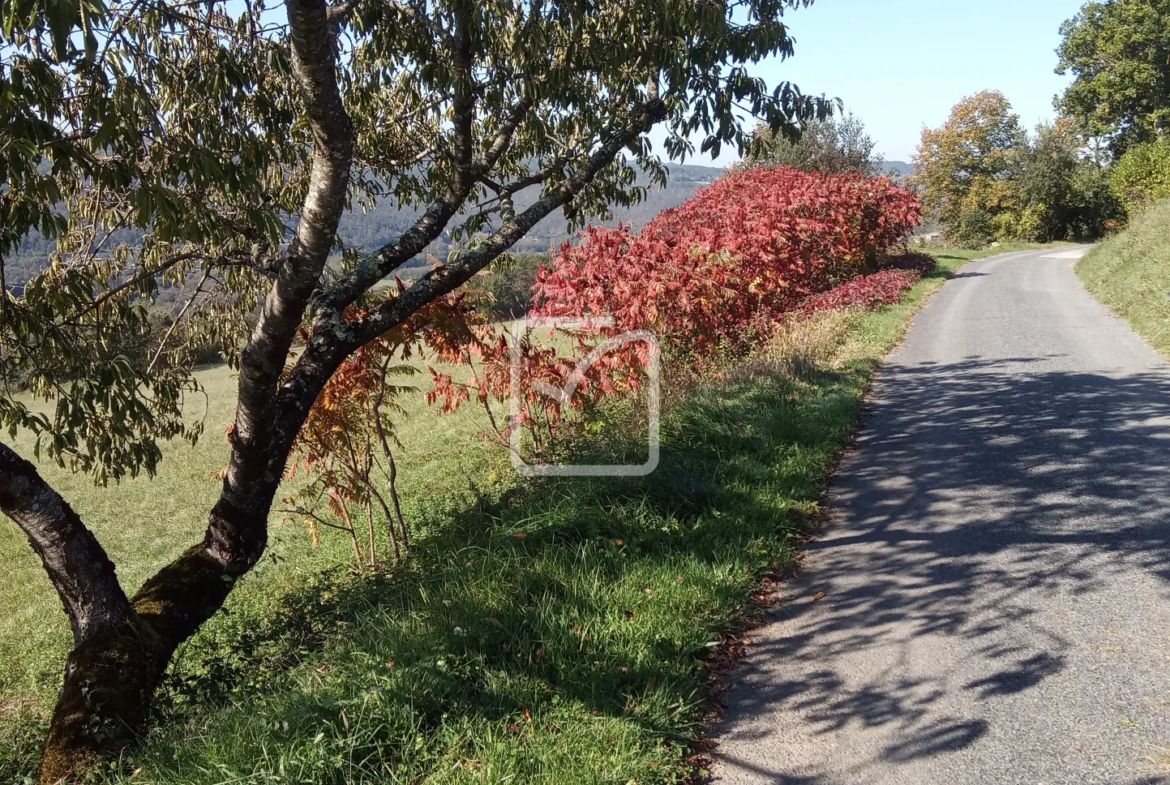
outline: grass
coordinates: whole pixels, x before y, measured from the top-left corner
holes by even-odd
[[[40,469],[48,482],[60,491],[92,529],[117,566],[119,578],[129,593],[203,535],[208,513],[217,498],[222,483],[211,476],[227,464],[228,450],[224,435],[234,413],[236,385],[234,374],[223,365],[197,371],[196,376],[207,395],[193,404],[206,419],[206,436],[193,448],[181,442],[165,445],[163,468],[155,478],[141,477],[99,489],[87,478],[42,462]],[[6,610],[0,620],[0,772],[2,776],[4,718],[16,714],[43,720],[60,686],[60,670],[72,642],[68,622],[38,560],[16,526],[0,525],[0,555],[7,572],[0,590],[0,602]],[[480,493],[471,478],[486,478],[507,460],[486,453],[478,436],[487,421],[471,408],[444,417],[427,408],[420,393],[401,402],[409,412],[397,428],[408,449],[399,456],[402,470],[400,486],[408,502],[406,513],[419,515],[423,509],[455,509]],[[323,538],[321,549],[312,551],[307,534],[296,526],[281,526],[280,516],[274,514],[268,559],[233,595],[228,611],[242,618],[262,611],[274,595],[280,596],[313,575],[351,561],[352,555],[340,537]],[[12,446],[30,458],[33,451],[30,440],[17,440]]]
[[[272,559],[244,580],[227,607],[180,654],[159,702],[159,720],[146,744],[127,761],[137,783],[628,783],[680,782],[696,773],[691,746],[704,725],[712,665],[724,640],[750,623],[761,580],[789,569],[855,423],[869,378],[923,301],[965,258],[947,254],[937,272],[918,284],[900,304],[878,312],[833,316],[777,343],[754,364],[684,395],[664,413],[661,466],[647,479],[564,479],[520,483],[497,454],[480,448],[474,411],[443,419],[416,406],[403,428],[403,494],[416,535],[415,554],[406,566],[363,579],[343,569],[345,543],[329,537],[315,554],[301,531],[276,527]],[[164,475],[95,493],[82,479],[48,471],[111,551],[125,581],[133,587],[197,535],[217,484],[207,476],[225,460],[221,442],[211,439],[193,449],[174,448]],[[0,780],[30,773],[38,737],[69,639],[65,620],[26,545],[6,527],[0,527],[0,553],[11,568],[0,599],[14,614],[0,631],[0,691],[9,719],[0,721]],[[210,394],[209,433],[218,433],[230,415],[232,381],[223,369],[209,369],[202,378]]]
[[[1076,271],[1084,286],[1114,313],[1128,322],[1141,335],[1163,354],[1170,356],[1170,238],[1170,202],[1162,202],[1134,219],[1127,230],[1099,244],[1077,264]]]
[[[1046,244],[1015,242],[1007,242],[995,247],[990,247],[979,249],[947,248],[931,248],[926,251],[936,258],[942,264],[957,264],[1004,254],[1043,249],[1068,244],[1066,243],[1050,243]]]

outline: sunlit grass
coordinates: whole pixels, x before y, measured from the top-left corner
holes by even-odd
[[[1170,356],[1170,233],[1170,201],[1156,205],[1134,219],[1129,229],[1101,243],[1077,264],[1076,272],[1087,289],[1165,355]]]
[[[796,375],[790,363],[744,377],[734,374],[676,397],[664,420],[662,467],[646,480],[568,479],[521,483],[500,450],[486,451],[477,434],[486,425],[474,409],[443,418],[416,402],[402,428],[403,497],[418,540],[408,566],[360,578],[339,567],[348,558],[341,538],[330,538],[314,553],[303,531],[275,526],[272,559],[247,578],[227,606],[181,653],[160,701],[160,719],[148,743],[128,761],[136,783],[246,783],[675,782],[691,771],[691,744],[705,722],[709,664],[722,637],[748,623],[761,578],[790,567],[808,517],[815,514],[838,455],[854,428],[867,381],[921,302],[963,259],[953,256],[895,307],[841,319],[792,344],[806,357]],[[221,434],[230,418],[234,383],[225,369],[209,369],[201,377],[212,401],[206,441],[194,449],[174,448],[159,477],[96,491],[83,479],[45,470],[97,531],[131,589],[200,533],[219,484],[209,476],[227,457]],[[37,564],[12,527],[0,527],[0,550],[16,578],[0,586],[0,600],[22,616],[0,630],[0,672],[11,671],[2,693],[7,701],[34,699],[36,708],[24,722],[0,722],[0,775],[21,776],[33,763],[37,722],[48,708],[68,643],[67,624]]]

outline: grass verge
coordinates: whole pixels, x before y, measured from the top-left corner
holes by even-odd
[[[1089,292],[1106,305],[1113,313],[1127,321],[1133,328],[1163,354],[1170,356],[1170,236],[1170,202],[1162,202],[1134,219],[1127,230],[1099,244],[1076,265],[1076,273]]]
[[[1061,242],[1042,244],[1036,243],[1010,242],[1003,243],[998,246],[979,249],[947,248],[936,248],[926,251],[931,255],[935,257],[941,265],[958,265],[963,263],[1005,254],[1045,249],[1070,244]]]
[[[830,475],[854,428],[868,380],[927,296],[966,258],[945,254],[938,270],[915,286],[901,303],[878,312],[826,317],[801,338],[782,342],[751,368],[692,391],[664,414],[661,469],[646,479],[566,479],[524,484],[499,479],[489,455],[468,460],[470,423],[424,421],[412,457],[411,518],[420,535],[408,566],[365,579],[306,560],[304,538],[278,539],[276,559],[245,580],[238,597],[182,651],[162,697],[155,732],[129,762],[136,783],[648,783],[685,781],[697,775],[691,749],[706,719],[711,667],[727,633],[749,624],[761,582],[791,567],[808,518],[816,514]],[[33,764],[39,711],[22,721],[0,722],[0,778],[21,779]]]

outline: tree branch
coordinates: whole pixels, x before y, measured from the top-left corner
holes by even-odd
[[[453,183],[441,199],[431,205],[410,229],[380,249],[338,280],[317,299],[317,308],[334,318],[372,286],[419,253],[440,235],[448,223],[466,200],[476,182],[492,169],[509,147],[516,131],[531,109],[534,101],[526,95],[517,104],[501,127],[487,153],[470,171],[470,178]]]
[[[612,162],[618,152],[666,117],[666,108],[661,100],[645,102],[637,119],[595,151],[577,173],[542,197],[512,220],[506,222],[480,245],[460,258],[457,262],[434,269],[419,279],[397,298],[389,301],[354,325],[353,348],[364,344],[402,323],[420,308],[459,287],[520,239],[537,223],[554,210],[567,204],[590,183],[599,171]]]
[[[299,428],[324,385],[348,355],[358,348],[404,322],[428,304],[456,289],[520,239],[537,223],[554,210],[568,203],[625,147],[668,115],[665,105],[661,100],[644,102],[636,119],[601,145],[586,161],[576,173],[511,220],[507,221],[478,247],[452,264],[432,270],[399,295],[356,322],[330,324],[319,319],[307,346],[276,396],[275,405],[280,410],[280,422],[289,425],[275,435],[274,451],[291,448]],[[282,465],[270,467],[270,473],[281,469]]]
[[[66,501],[41,478],[34,465],[21,457],[7,445],[0,444],[0,509],[19,526],[40,558],[70,620],[76,647],[116,632],[123,632],[132,627],[133,614],[128,600],[117,579],[114,566],[97,540]]]
[[[162,274],[179,264],[203,256],[198,252],[191,252],[174,256],[167,260],[156,269],[146,270],[128,279],[122,283],[106,291],[96,298],[84,309],[70,318],[76,320],[98,308],[105,303],[122,292],[148,279]]]
[[[232,458],[221,502],[246,510],[267,508],[269,492],[256,496],[253,485],[261,481],[275,489],[276,479],[265,476],[270,440],[268,434],[272,421],[270,404],[308,302],[317,285],[336,238],[336,230],[345,205],[353,153],[353,130],[338,88],[334,43],[328,25],[328,9],[324,0],[288,0],[287,8],[294,74],[300,85],[314,142],[309,185],[297,230],[241,359],[238,400]],[[214,524],[208,531],[210,549],[229,561],[238,549],[232,542],[219,542]]]

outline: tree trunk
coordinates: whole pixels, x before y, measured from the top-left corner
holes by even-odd
[[[213,513],[206,541],[193,547],[149,580],[131,600],[131,621],[88,637],[76,644],[68,659],[65,676],[42,752],[39,779],[42,785],[50,785],[75,776],[112,757],[136,741],[147,720],[153,696],[176,649],[222,606],[238,578],[257,562],[266,544],[266,513],[245,522],[239,515],[225,516],[222,500]],[[222,560],[212,549],[221,552],[230,547],[227,560]]]
[[[50,729],[42,750],[39,779],[42,785],[49,785],[80,776],[96,768],[136,740],[135,732],[144,725],[151,698],[167,664],[153,642],[138,627],[110,633],[109,637],[89,642],[71,653],[67,661],[65,680],[52,717]]]
[[[231,440],[232,457],[220,499],[212,511],[204,540],[152,577],[128,603],[104,551],[68,505],[39,478],[34,467],[6,448],[0,449],[0,507],[24,529],[43,560],[72,621],[76,638],[41,759],[40,781],[46,785],[76,776],[133,742],[144,727],[153,696],[176,649],[220,609],[237,580],[257,563],[267,546],[267,518],[292,442],[304,419],[277,410],[274,399],[291,346],[334,244],[346,197],[353,154],[353,130],[336,81],[336,49],[325,0],[289,0],[286,4],[294,76],[300,86],[314,141],[309,186],[296,231],[241,358],[237,412]],[[322,388],[334,369],[329,368],[312,386]]]

